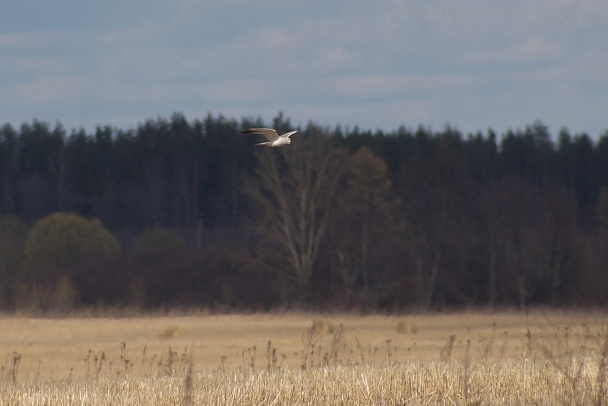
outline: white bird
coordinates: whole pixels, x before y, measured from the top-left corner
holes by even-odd
[[[273,147],[278,147],[290,144],[291,142],[290,136],[298,131],[289,132],[279,136],[276,130],[267,128],[249,128],[251,129],[242,130],[241,133],[246,134],[258,133],[263,135],[269,141],[255,144],[256,145],[266,146]]]

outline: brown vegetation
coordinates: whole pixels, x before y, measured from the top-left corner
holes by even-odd
[[[530,314],[470,314],[387,316],[326,315],[318,319],[309,314],[259,315],[204,315],[115,319],[63,319],[59,320],[10,318],[0,319],[3,336],[0,349],[6,355],[1,371],[0,404],[127,404],[131,405],[246,404],[346,404],[350,405],[471,404],[607,404],[606,365],[608,361],[608,338],[604,313],[536,313]],[[405,335],[397,331],[408,325],[418,327]]]

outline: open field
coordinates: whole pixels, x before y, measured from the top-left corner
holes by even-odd
[[[608,317],[605,313],[536,312],[527,315],[518,313],[379,316],[291,314],[207,315],[164,317],[38,319],[6,316],[0,318],[0,404],[163,404],[421,404],[608,404],[606,328]]]

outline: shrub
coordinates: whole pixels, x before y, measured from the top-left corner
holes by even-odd
[[[179,253],[185,249],[186,245],[185,239],[173,230],[161,227],[155,227],[143,231],[135,240],[131,248],[130,253],[131,258],[138,260],[155,259],[161,256],[171,255]]]
[[[88,220],[83,217],[73,214],[57,212],[45,217],[34,224],[29,232],[24,252],[24,263],[21,283],[18,285],[28,287],[25,292],[20,288],[19,293],[20,297],[15,299],[15,303],[28,303],[35,308],[55,308],[59,310],[69,310],[77,303],[78,293],[78,287],[71,278],[72,274],[79,274],[77,265],[94,261],[105,261],[118,258],[120,251],[120,245],[117,239],[97,220]],[[30,297],[23,297],[24,293]]]
[[[99,220],[94,219],[90,221],[83,217],[73,214],[56,212],[35,223],[29,233],[25,250],[26,268],[35,273],[40,271],[44,272],[51,268],[58,269],[65,269],[83,260],[115,258],[120,254],[120,245],[118,241],[102,224]]]

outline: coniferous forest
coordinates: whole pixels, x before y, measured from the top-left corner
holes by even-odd
[[[35,120],[17,127],[6,123],[0,130],[0,309],[7,311],[42,311],[133,307],[141,309],[178,308],[240,309],[259,310],[296,307],[344,310],[431,310],[472,307],[494,308],[538,306],[600,308],[608,304],[608,132],[593,137],[563,129],[553,132],[541,121],[499,135],[491,130],[467,135],[447,125],[440,129],[402,127],[392,132],[364,131],[356,127],[325,128],[312,123],[296,128],[280,113],[270,122],[252,118],[234,119],[211,115],[191,121],[177,112],[170,117],[151,119],[130,130],[99,125],[93,133]],[[297,128],[291,145],[281,148],[256,147],[262,136],[239,134],[247,127],[274,127],[281,133]]]

